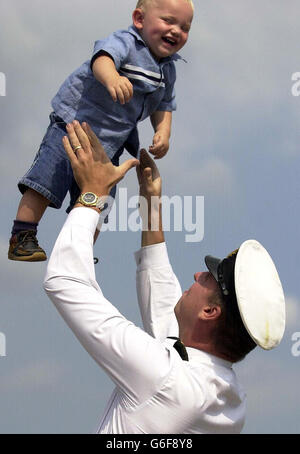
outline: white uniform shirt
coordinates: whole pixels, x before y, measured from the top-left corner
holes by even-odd
[[[99,217],[96,211],[85,208],[75,208],[69,215],[56,242],[50,259],[44,284],[45,290],[66,322],[87,351],[112,379],[116,385],[98,429],[98,434],[202,434],[239,433],[243,427],[245,411],[245,396],[238,383],[231,363],[196,349],[188,348],[189,361],[183,361],[173,347],[174,341],[165,337],[178,335],[178,328],[173,308],[181,295],[180,286],[172,270],[164,243],[146,247],[136,253],[137,269],[137,292],[145,332],[125,318],[104,296],[96,280],[93,259],[93,237]]]

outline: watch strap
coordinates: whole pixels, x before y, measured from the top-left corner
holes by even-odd
[[[95,207],[99,209],[101,211],[103,211],[105,204],[106,197],[104,196],[99,196],[94,193],[90,192],[86,192],[82,194],[81,194],[77,200],[77,202],[85,206],[90,207]]]

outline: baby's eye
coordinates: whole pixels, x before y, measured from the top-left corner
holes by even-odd
[[[182,28],[183,32],[188,33],[190,30],[190,26],[183,26]]]
[[[162,20],[169,24],[173,23],[172,22],[172,18],[167,17],[163,17]]]

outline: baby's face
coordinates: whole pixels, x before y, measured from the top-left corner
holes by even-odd
[[[147,6],[145,11],[141,11],[141,17],[138,23],[133,22],[138,29],[142,37],[149,47],[154,57],[158,59],[170,56],[176,53],[184,46],[187,41],[193,17],[193,7],[185,0],[154,0]]]

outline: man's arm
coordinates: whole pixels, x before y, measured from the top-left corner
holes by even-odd
[[[168,373],[170,366],[170,358],[168,352],[161,344],[124,317],[104,296],[95,278],[93,259],[93,237],[99,218],[98,210],[78,205],[70,213],[57,239],[49,261],[44,286],[45,290],[61,315],[86,350],[124,392],[131,403],[137,405],[152,395]],[[97,138],[87,126],[82,129],[77,121],[73,125],[67,125],[69,138],[64,138],[64,145],[70,160],[75,178],[81,190],[94,192],[98,195],[108,195],[111,187],[125,175],[126,171],[139,161],[133,159],[124,163],[119,167],[114,167],[106,155]],[[73,150],[78,146],[82,147],[75,154]]]
[[[139,185],[140,205],[140,214],[143,226],[141,244],[143,247],[164,242],[164,234],[162,224],[161,199],[162,184],[160,175],[157,167],[145,150],[141,150],[140,155],[140,165],[136,168]]]
[[[155,392],[156,387],[168,372],[169,368],[169,362],[168,355],[161,344],[124,317],[110,301],[106,299],[96,281],[93,260],[93,236],[99,217],[95,210],[83,207],[73,209],[67,219],[56,242],[50,258],[44,283],[44,288],[47,294],[66,323],[89,354],[127,396],[134,406],[147,399]]]
[[[164,241],[164,235],[162,223],[161,194],[161,178],[157,166],[145,150],[141,150],[140,157],[140,165],[137,169],[138,178],[140,189],[140,214],[142,219],[143,225],[141,248],[136,254],[137,270],[137,295],[144,327],[149,334],[163,342],[169,336],[178,336],[178,327],[174,312],[174,307],[182,294],[180,285],[170,265],[167,250]]]

